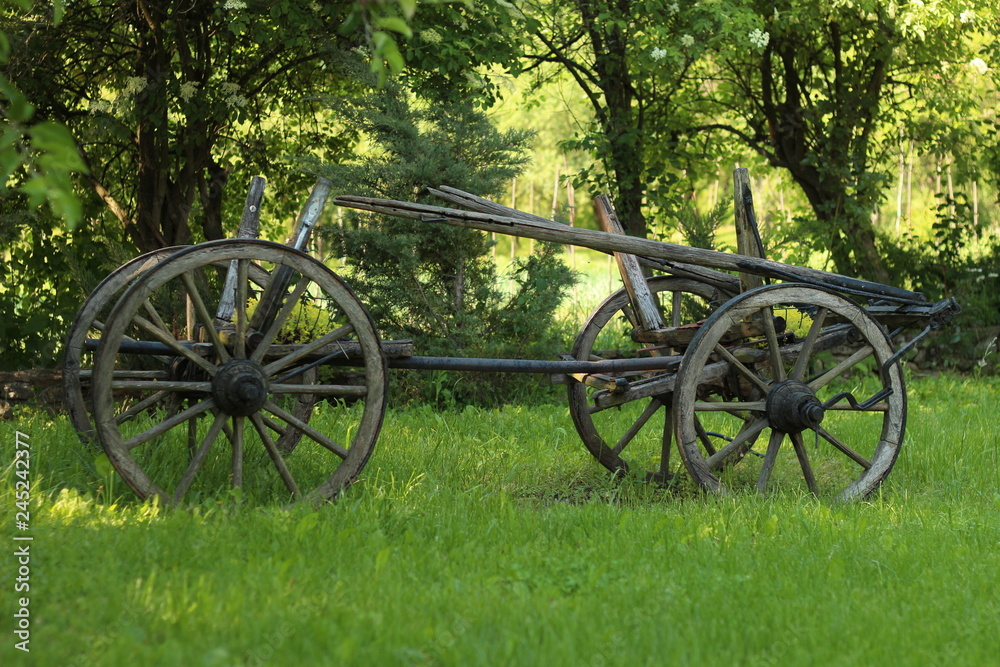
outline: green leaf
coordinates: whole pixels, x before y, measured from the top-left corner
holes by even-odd
[[[402,34],[409,38],[412,38],[412,31],[409,25],[402,18],[396,17],[384,17],[377,19],[376,26],[383,29],[388,30]]]
[[[30,119],[34,112],[34,107],[28,103],[26,97],[22,94],[5,78],[0,75],[0,93],[9,101],[6,112],[7,119],[11,122],[26,122]]]
[[[399,0],[399,4],[400,8],[404,14],[407,19],[412,19],[415,13],[417,4],[417,0]]]
[[[79,153],[75,140],[69,130],[64,125],[51,121],[43,121],[30,127],[29,132],[32,142],[32,149],[44,151],[50,154],[49,163],[53,166],[66,171],[72,171],[87,172],[86,166]]]

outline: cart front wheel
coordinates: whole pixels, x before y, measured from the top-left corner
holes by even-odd
[[[869,496],[888,475],[899,453],[905,427],[906,399],[900,364],[888,364],[894,350],[882,327],[857,304],[833,292],[808,286],[784,284],[754,289],[730,300],[709,318],[689,346],[678,371],[673,410],[677,441],[687,469],[703,488],[720,494],[747,484],[760,492],[780,488],[802,489],[819,496],[848,500]],[[726,444],[708,456],[701,445],[705,433],[719,434]],[[719,462],[733,456],[749,455],[745,464],[722,471]],[[732,343],[725,340],[726,333],[741,329],[760,332]],[[755,442],[761,443],[760,452],[751,449]]]

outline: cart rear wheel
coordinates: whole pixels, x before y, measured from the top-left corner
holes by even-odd
[[[678,443],[687,469],[703,488],[720,494],[742,485],[755,486],[760,493],[773,488],[799,488],[820,496],[849,500],[869,496],[889,473],[897,457],[905,429],[906,395],[899,363],[887,364],[894,349],[880,325],[855,303],[835,293],[808,286],[785,284],[754,289],[734,298],[714,312],[691,343],[678,371],[673,410]],[[748,453],[755,440],[764,444],[755,460],[721,473],[718,459]],[[707,456],[700,445],[699,432],[718,432],[730,440],[717,454]],[[762,333],[728,345],[723,338],[728,330],[756,321]]]
[[[665,481],[672,475],[669,459],[673,439],[670,412],[674,370],[660,372],[640,372],[628,374],[615,374],[571,380],[568,389],[569,410],[575,426],[588,451],[612,472],[627,472],[631,469],[646,470],[648,477]],[[594,311],[577,337],[571,355],[578,360],[596,360],[616,357],[679,355],[683,349],[634,342],[631,337],[632,330],[638,325],[625,289],[611,295]],[[659,303],[664,322],[674,327],[694,322],[708,315],[712,302],[724,297],[716,288],[696,281],[667,276],[660,276],[647,279],[647,285]],[[629,388],[623,391],[626,382]]]
[[[185,246],[178,246],[151,251],[126,263],[107,276],[91,293],[83,303],[68,331],[63,363],[63,387],[69,418],[82,442],[87,445],[97,444],[96,432],[93,424],[91,403],[89,399],[94,353],[86,349],[86,341],[99,339],[106,321],[124,290],[146,272]],[[315,399],[311,394],[301,394],[291,412],[302,421],[308,421]],[[159,357],[159,365],[154,356],[146,356],[138,369],[148,372],[157,368],[165,373],[173,361],[173,357]],[[259,265],[251,262],[248,269],[248,277],[255,286],[261,287],[267,284],[270,275]],[[291,450],[297,443],[301,433],[291,431],[276,435],[279,448]],[[120,404],[119,418],[128,418],[127,410],[135,407],[132,401],[125,397],[115,403]],[[315,371],[303,377],[303,382],[315,381]],[[123,364],[119,362],[119,374],[124,371]],[[216,268],[225,269],[226,263],[220,263]],[[141,409],[155,408],[155,403]]]
[[[330,499],[358,475],[374,448],[385,410],[386,367],[378,335],[368,313],[347,286],[324,265],[297,250],[264,241],[232,240],[201,244],[175,253],[140,276],[121,298],[105,325],[93,372],[94,418],[100,441],[111,463],[140,498],[156,496],[166,503],[174,504],[232,486],[262,502]],[[212,314],[219,299],[221,276],[209,267],[226,266],[234,259],[238,264],[234,325],[220,326]],[[135,369],[136,350],[144,343],[171,362],[147,375]],[[271,285],[270,316],[256,318],[267,309],[262,291],[249,276],[253,264],[263,265]],[[293,410],[301,395],[311,395],[326,401],[311,420],[296,417]],[[179,323],[187,300],[193,304],[197,322],[195,340],[186,340]],[[122,413],[121,394],[129,393],[132,407]],[[318,371],[318,380],[302,384],[301,376]],[[284,438],[301,439],[293,453]]]

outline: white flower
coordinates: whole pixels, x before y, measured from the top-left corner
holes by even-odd
[[[230,10],[241,10],[247,7],[246,3],[241,0],[227,0],[223,6],[223,9]]]
[[[910,0],[910,4],[917,8],[922,8],[924,7],[924,3],[920,0]]]
[[[188,102],[196,93],[198,88],[198,82],[184,82],[180,87],[179,96],[184,102]]]
[[[759,29],[755,29],[749,33],[749,40],[751,44],[761,49],[763,49],[769,42],[770,37],[768,32]]]
[[[234,82],[227,81],[220,84],[220,88],[225,96],[224,101],[228,107],[245,107],[249,103],[247,99],[238,93],[240,86]]]
[[[668,6],[668,11],[670,15],[677,14],[679,11],[679,5],[676,1]]]
[[[650,56],[652,60],[657,61],[663,60],[666,57],[667,53],[666,49],[657,47],[651,51]]]
[[[690,34],[686,34],[681,37],[680,41],[683,47],[691,47],[695,42],[695,40]]]
[[[973,68],[979,75],[983,75],[987,72],[989,68],[985,62],[981,58],[976,58],[969,62],[969,66]]]
[[[130,77],[126,82],[124,93],[126,95],[131,95],[136,94],[142,91],[147,87],[148,83],[145,77]]]
[[[427,29],[420,32],[420,36],[422,40],[432,44],[437,44],[441,42],[442,38],[440,34],[433,29]]]
[[[90,114],[103,113],[111,112],[110,111],[112,107],[111,103],[103,99],[93,100],[89,103],[88,110]]]
[[[244,107],[248,104],[248,100],[244,97],[240,95],[235,94],[226,98],[225,101],[228,107],[232,108],[235,107]]]
[[[976,18],[976,15],[974,11],[969,9],[962,12],[959,18],[960,22],[964,24],[973,22]]]

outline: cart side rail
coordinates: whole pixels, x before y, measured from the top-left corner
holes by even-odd
[[[845,293],[884,299],[899,303],[921,304],[927,302],[926,296],[920,293],[828,272],[759,258],[744,256],[641,238],[573,227],[552,221],[544,221],[536,216],[532,219],[375,198],[341,195],[334,200],[335,205],[431,223],[438,223],[585,247],[609,253],[620,252],[638,256],[716,269],[749,273],[773,279],[799,282],[832,288]]]

